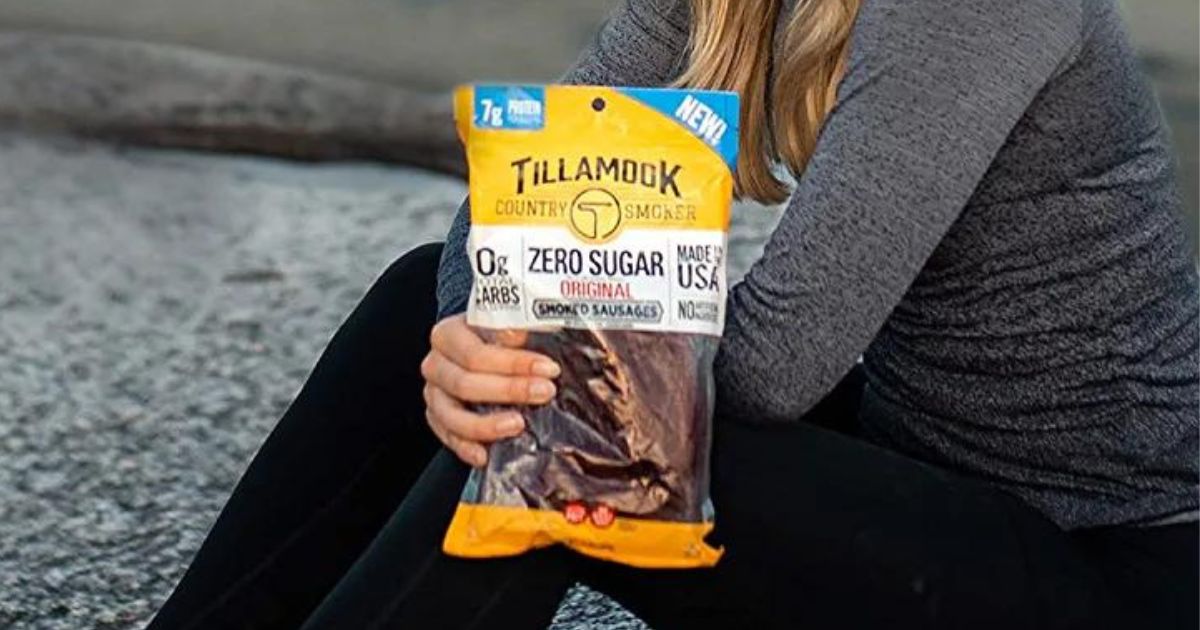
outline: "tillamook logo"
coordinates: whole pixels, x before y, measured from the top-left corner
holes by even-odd
[[[606,241],[614,237],[621,225],[622,214],[619,201],[613,194],[606,190],[598,188],[592,188],[581,193],[573,200],[569,213],[569,221],[573,232],[584,241],[598,243]]]
[[[523,194],[527,188],[563,182],[585,181],[622,183],[642,186],[655,190],[661,195],[671,194],[678,198],[682,197],[677,180],[683,166],[665,161],[647,162],[621,158],[596,156],[580,158],[576,161],[564,158],[537,160],[529,156],[510,162],[516,177],[516,194]]]

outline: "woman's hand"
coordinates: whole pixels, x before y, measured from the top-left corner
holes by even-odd
[[[556,363],[543,355],[522,349],[528,335],[521,331],[504,331],[497,334],[494,342],[485,341],[468,326],[464,314],[444,319],[434,327],[431,334],[431,350],[420,366],[425,382],[426,419],[436,436],[465,462],[476,467],[482,467],[488,459],[485,444],[518,435],[524,428],[524,421],[520,413],[512,410],[478,415],[467,408],[470,403],[519,405],[541,405],[553,399],[557,390],[552,380],[562,372]]]

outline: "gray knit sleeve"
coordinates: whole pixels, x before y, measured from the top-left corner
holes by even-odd
[[[668,84],[681,70],[688,38],[689,18],[688,0],[626,0],[611,16],[573,66],[561,79],[561,83],[578,84],[634,86],[658,86]],[[437,291],[439,319],[465,311],[472,281],[472,269],[466,253],[467,238],[469,234],[469,201],[464,201],[457,213],[448,234],[439,269]]]
[[[874,0],[864,4],[855,27],[848,70],[815,152],[760,260],[730,293],[725,333],[716,364],[719,407],[744,419],[771,422],[795,420],[819,401],[845,375],[871,342],[970,198],[1011,131],[1041,89],[1077,49],[1081,17],[1066,1],[963,2],[959,0]]]

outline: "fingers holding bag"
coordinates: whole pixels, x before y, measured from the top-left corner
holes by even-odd
[[[467,403],[486,405],[536,405],[545,403],[554,397],[556,390],[548,376],[560,373],[557,364],[538,353],[486,342],[467,326],[464,316],[455,316],[438,323],[431,334],[431,350],[421,365],[421,372],[426,381],[424,392],[427,422],[439,440],[469,465],[480,467],[487,463],[487,444],[520,434],[525,425],[522,415],[512,411],[481,413],[467,408]],[[524,343],[524,334],[502,336],[505,341],[514,345]]]

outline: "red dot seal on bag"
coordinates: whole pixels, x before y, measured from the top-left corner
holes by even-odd
[[[563,509],[564,517],[569,524],[580,524],[587,518],[588,512],[586,505],[577,501],[566,504]]]
[[[606,528],[614,523],[616,516],[615,511],[609,505],[599,504],[590,512],[590,520],[597,528]]]

